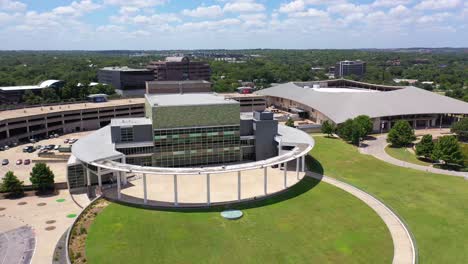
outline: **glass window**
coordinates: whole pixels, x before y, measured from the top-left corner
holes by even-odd
[[[133,127],[123,128],[123,126],[120,130],[121,134],[121,141],[124,142],[132,142],[134,137],[133,136]]]

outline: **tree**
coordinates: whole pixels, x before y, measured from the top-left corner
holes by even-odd
[[[373,129],[373,123],[370,117],[366,115],[359,115],[361,116],[357,116],[354,120],[360,128],[362,128],[364,133],[363,137],[364,137],[371,133]]]
[[[468,141],[468,118],[464,118],[459,121],[453,124],[451,128],[451,132],[456,134],[459,140],[462,141]]]
[[[19,196],[23,195],[24,192],[23,187],[23,182],[18,179],[14,174],[12,171],[8,171],[5,175],[2,182],[1,187],[2,192],[7,192],[14,196]]]
[[[423,136],[420,142],[416,144],[416,155],[421,156],[422,156],[425,158],[430,158],[432,154],[434,147],[434,145],[432,135],[428,134]]]
[[[391,143],[393,147],[401,147],[410,145],[416,138],[414,132],[413,128],[411,126],[408,121],[402,120],[398,120],[389,132],[387,138],[387,142]]]
[[[294,127],[294,122],[292,118],[290,116],[287,121],[286,120],[285,125],[290,127]]]
[[[455,165],[464,166],[464,157],[458,142],[457,138],[454,136],[444,136],[439,138],[434,147],[432,155],[432,159],[445,162],[448,165]]]
[[[31,173],[30,174],[30,180],[33,185],[41,191],[45,191],[49,189],[53,189],[54,185],[54,175],[53,173],[48,166],[44,163],[37,163],[33,168]]]
[[[353,120],[351,119],[347,119],[344,123],[340,123],[337,127],[337,132],[339,136],[343,139],[347,141],[351,141],[352,130],[353,124]]]
[[[334,124],[327,120],[322,123],[321,132],[328,135],[328,136],[332,136],[335,130],[335,128]]]

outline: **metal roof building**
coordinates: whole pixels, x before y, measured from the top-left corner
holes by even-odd
[[[408,119],[431,121],[430,125],[422,124],[422,126],[435,126],[435,119],[441,115],[468,115],[468,103],[418,88],[411,86],[393,86],[375,85],[341,79],[339,80],[302,83],[286,83],[262,90],[256,93],[269,97],[269,105],[274,105],[280,108],[288,109],[296,107],[305,108],[309,111],[311,118],[318,123],[329,120],[337,124],[360,115],[366,115],[374,119]]]

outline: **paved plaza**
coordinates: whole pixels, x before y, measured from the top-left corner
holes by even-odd
[[[179,204],[207,204],[207,177],[205,173],[200,175],[177,175],[177,194]],[[238,200],[238,175],[236,171],[231,173],[210,174],[210,199],[211,203],[217,203]],[[173,175],[151,175],[147,174],[148,205],[171,205],[175,202],[174,183],[174,179]],[[241,172],[240,197],[242,200],[265,196],[264,183],[264,169],[256,169]],[[144,192],[143,191],[143,180],[141,175],[136,174],[136,180],[129,181],[127,185],[122,188],[122,200],[135,203],[143,203]],[[282,169],[268,167],[267,172],[267,193],[271,194],[285,189],[284,172]],[[296,162],[289,162],[286,181],[286,187],[290,187],[298,182],[304,176],[304,172],[299,172],[299,178],[294,165]],[[115,188],[105,190],[105,195],[116,200],[117,192]]]
[[[57,195],[52,195],[43,197],[33,196],[24,197],[20,199],[4,199],[0,200],[0,206],[2,209],[0,212],[0,255],[7,260],[0,259],[0,264],[15,263],[22,263],[22,261],[32,257],[32,263],[51,263],[53,258],[53,253],[57,242],[64,232],[70,227],[74,220],[73,215],[77,215],[81,210],[72,200],[67,190],[63,190]],[[5,247],[5,240],[8,236],[8,247]]]

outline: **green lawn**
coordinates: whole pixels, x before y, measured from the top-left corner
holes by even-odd
[[[407,148],[396,148],[388,146],[385,149],[386,153],[396,159],[411,163],[424,166],[430,166],[431,164],[430,162],[426,162],[422,160],[418,159],[418,157],[413,153],[407,150]]]
[[[463,178],[443,175],[438,175],[391,165],[370,156],[360,154],[356,148],[338,139],[331,139],[323,137],[315,137],[316,144],[311,153],[315,159],[313,167],[317,171],[323,171],[326,175],[347,181],[375,195],[395,209],[409,225],[416,238],[419,250],[421,263],[468,263],[468,181]]]
[[[147,210],[116,204],[109,205],[96,219],[89,230],[86,245],[86,253],[89,263],[270,263],[391,263],[393,255],[393,245],[389,232],[380,218],[366,205],[349,194],[334,187],[307,177],[285,194],[263,201],[258,201],[248,207],[242,207],[245,217],[235,221],[223,220],[217,210],[184,212]]]

